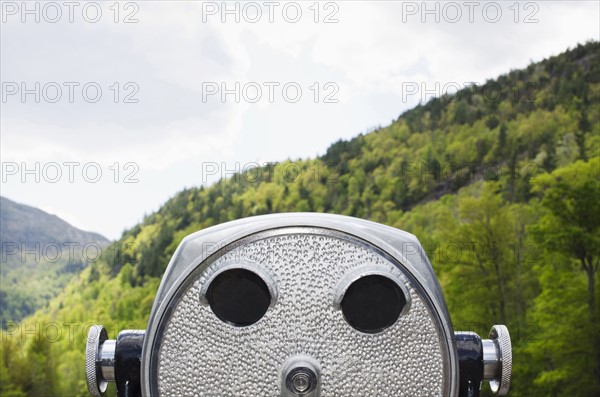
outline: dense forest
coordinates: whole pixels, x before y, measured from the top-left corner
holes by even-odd
[[[84,364],[85,336],[91,323],[104,323],[113,339],[122,328],[144,329],[161,276],[178,243],[186,234],[226,221],[254,215],[291,211],[330,212],[374,220],[411,232],[420,239],[441,282],[456,330],[474,330],[486,336],[491,324],[506,323],[512,332],[514,363],[512,397],[593,396],[600,395],[600,310],[599,305],[600,213],[600,43],[591,42],[520,70],[515,70],[492,81],[432,100],[404,113],[389,126],[332,145],[321,158],[282,162],[274,166],[252,169],[209,186],[182,190],[139,224],[124,233],[113,249],[87,268],[44,308],[3,332],[0,360],[1,396],[86,395]]]

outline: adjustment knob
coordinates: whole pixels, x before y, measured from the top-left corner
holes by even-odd
[[[115,344],[115,340],[108,340],[108,336],[105,328],[101,325],[96,325],[91,327],[88,333],[86,348],[86,357],[85,361],[86,367],[86,379],[89,392],[93,397],[103,397],[107,389],[108,381],[114,381],[114,370]]]
[[[492,392],[500,396],[504,396],[509,392],[512,369],[512,351],[510,335],[506,326],[502,325],[494,325],[490,332],[488,340],[482,340],[483,347],[484,373],[484,379],[489,380]]]

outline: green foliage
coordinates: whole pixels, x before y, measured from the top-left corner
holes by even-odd
[[[539,337],[550,337],[563,345],[557,350],[555,344],[540,343],[532,344],[531,354],[546,366],[535,379],[537,383],[543,385],[551,395],[587,390],[591,396],[600,394],[600,316],[598,310],[600,278],[598,274],[600,262],[600,157],[595,157],[588,162],[578,161],[541,177],[534,191],[543,196],[541,202],[545,211],[539,223],[531,226],[532,233],[548,253],[547,258],[549,264],[540,268],[541,278],[546,287],[536,301],[536,306],[532,312],[540,321],[549,320],[549,313],[560,313],[561,320],[570,319],[571,330],[557,324],[555,329],[547,330],[548,334]],[[571,384],[569,373],[581,373],[577,387]]]
[[[407,230],[420,238],[442,285],[456,330],[475,330],[485,337],[492,323],[506,323],[512,332],[515,360],[512,396],[597,396],[600,382],[596,372],[599,330],[597,320],[599,243],[598,177],[600,141],[600,43],[592,42],[524,69],[501,76],[494,83],[500,93],[491,101],[485,87],[471,87],[451,96],[434,99],[407,112],[389,126],[351,140],[337,142],[319,159],[293,161],[252,169],[207,187],[182,190],[137,226],[125,232],[100,261],[82,271],[48,306],[25,321],[30,328],[36,323],[44,326],[58,320],[64,334],[49,345],[36,342],[21,330],[7,330],[3,335],[2,390],[12,394],[38,395],[37,384],[50,375],[47,357],[55,357],[56,381],[42,392],[55,395],[87,395],[83,374],[86,323],[107,324],[112,339],[123,328],[145,328],[162,272],[179,243],[187,234],[223,222],[249,216],[279,212],[300,211],[332,212],[366,218]],[[31,361],[43,372],[31,378]]]
[[[594,268],[593,258],[599,258],[600,251],[600,162],[597,157],[588,162],[578,161],[554,172],[539,177],[534,192],[540,192],[543,196],[542,204],[548,211],[538,224],[531,229],[537,233],[539,241],[552,250],[566,253],[581,262],[582,268]]]
[[[17,369],[14,364],[14,348],[9,339],[6,342],[3,336],[2,349],[0,353],[0,395],[8,397],[25,397],[25,393],[18,387],[12,379]]]
[[[535,270],[541,283],[541,292],[536,298],[529,314],[530,320],[535,324],[540,324],[534,333],[529,334],[527,343],[517,352],[521,360],[528,363],[528,367],[520,370],[522,375],[515,380],[524,384],[520,395],[561,396],[594,396],[599,394],[599,384],[594,372],[595,361],[594,350],[599,335],[597,326],[593,326],[588,317],[587,290],[587,277],[572,265],[572,261],[568,256],[558,253],[544,254],[544,260],[537,264]]]
[[[446,224],[436,226],[442,231],[441,238],[444,244],[439,247],[436,254],[443,267],[439,272],[445,283],[445,291],[448,295],[448,303],[451,308],[455,307],[458,314],[454,319],[460,322],[467,322],[476,319],[493,323],[507,324],[509,320],[517,322],[523,320],[525,302],[530,301],[534,286],[530,285],[534,279],[527,264],[531,243],[526,240],[525,225],[536,217],[527,206],[520,204],[510,204],[505,202],[497,191],[497,185],[493,183],[483,185],[479,196],[461,196],[457,204],[458,210]],[[472,288],[464,288],[465,283],[470,281],[479,285]],[[472,305],[476,300],[480,304]]]

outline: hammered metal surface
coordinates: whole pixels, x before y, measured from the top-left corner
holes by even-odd
[[[395,265],[368,247],[357,242],[330,236],[298,233],[270,237],[238,246],[216,260],[185,290],[167,320],[157,354],[157,384],[161,396],[258,396],[280,396],[281,368],[289,357],[301,354],[314,358],[321,366],[321,396],[428,396],[443,396],[448,376],[444,361],[444,352],[434,319],[417,291]],[[395,272],[406,284],[412,299],[410,311],[382,333],[372,335],[360,333],[348,325],[341,312],[332,306],[334,291],[345,274],[361,266],[375,266]],[[217,270],[237,261],[255,262],[271,274],[278,288],[278,299],[261,320],[248,327],[235,327],[219,320],[207,305],[201,303],[200,291],[203,283]]]

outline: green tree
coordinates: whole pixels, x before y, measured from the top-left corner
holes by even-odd
[[[547,210],[540,222],[531,228],[538,242],[549,252],[564,255],[571,259],[567,263],[575,262],[579,270],[585,275],[587,283],[587,302],[589,327],[584,327],[592,333],[589,339],[593,357],[593,372],[596,379],[596,388],[600,392],[600,344],[598,336],[600,332],[600,318],[597,305],[597,288],[600,257],[600,158],[594,158],[588,162],[578,161],[568,166],[556,170],[552,173],[540,176],[533,191],[542,194],[542,206]]]
[[[524,273],[530,271],[521,253],[525,244],[524,230],[525,215],[517,216],[521,211],[520,205],[509,205],[503,201],[495,183],[484,184],[479,197],[463,197],[459,201],[454,225],[448,224],[439,226],[445,228],[443,241],[436,255],[442,261],[447,261],[446,283],[449,303],[459,314],[458,318],[464,322],[472,321],[469,316],[479,320],[503,324],[519,321],[524,311],[525,301],[531,288],[524,280],[528,279]],[[475,313],[465,309],[469,306],[478,306]],[[473,305],[468,302],[479,302]]]
[[[14,368],[20,365],[16,361],[18,355],[18,351],[15,351],[15,347],[10,337],[0,331],[0,335],[2,338],[2,352],[0,352],[0,396],[5,397],[25,397],[25,394],[14,381],[11,375],[12,374],[18,373],[19,368]]]
[[[27,359],[29,363],[29,382],[26,388],[27,395],[32,397],[53,396],[57,394],[56,385],[58,377],[54,361],[54,356],[51,350],[51,343],[39,332],[31,342],[27,350]]]
[[[586,275],[572,266],[573,260],[565,252],[545,251],[540,256],[540,260],[535,268],[541,288],[541,293],[536,297],[534,306],[528,314],[527,328],[522,331],[521,338],[525,343],[512,351],[515,359],[528,365],[516,365],[513,384],[517,390],[516,396],[530,397],[535,396],[559,397],[566,396],[597,396],[599,391],[593,370],[594,364],[593,344],[598,334],[593,332],[592,325],[588,319]]]

